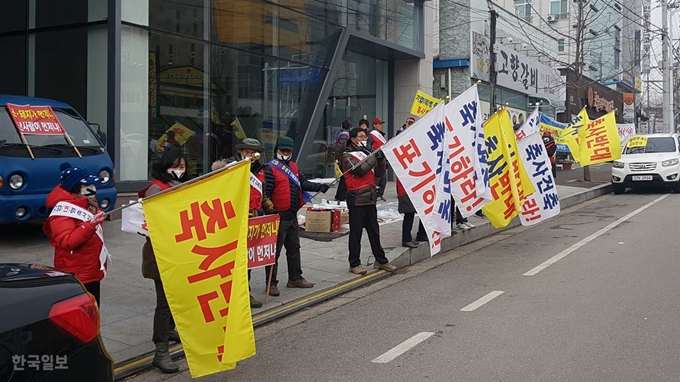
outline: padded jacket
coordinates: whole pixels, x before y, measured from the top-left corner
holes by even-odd
[[[86,284],[101,281],[105,275],[101,268],[99,257],[103,244],[96,232],[96,228],[92,223],[65,216],[50,216],[43,225],[43,231],[50,240],[50,245],[55,248],[54,259],[54,267],[63,271],[73,274],[81,283]],[[51,209],[55,207],[59,202],[67,202],[87,210],[89,206],[88,199],[76,196],[58,185],[47,195],[46,206]]]

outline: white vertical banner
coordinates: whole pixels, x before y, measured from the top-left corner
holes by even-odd
[[[488,175],[486,147],[481,109],[476,84],[467,90],[446,105],[445,114],[446,127],[444,137],[444,155],[446,159],[445,167],[447,176],[450,182],[450,194],[454,199],[462,216],[467,217],[472,215],[492,199]]]
[[[450,195],[445,192],[448,182],[442,169],[444,124],[444,103],[440,103],[410,127],[386,143],[382,148],[384,154],[395,174],[401,182],[425,227],[428,236],[431,256],[441,251],[441,240],[451,235]]]
[[[529,118],[515,134],[518,141],[518,149],[522,159],[522,163],[536,191],[527,197],[522,206],[522,210],[519,216],[521,224],[525,226],[535,225],[560,213],[560,205],[555,180],[552,174],[552,166],[539,132],[539,126],[540,116],[537,107]]]

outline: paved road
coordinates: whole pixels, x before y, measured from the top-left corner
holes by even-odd
[[[419,263],[388,279],[256,330],[258,355],[239,364],[236,370],[200,379],[204,381],[615,381],[677,381],[680,370],[677,360],[680,344],[678,321],[680,314],[680,264],[677,244],[679,194],[645,194],[629,193],[601,197],[568,209],[555,219],[532,228],[518,227]],[[128,380],[133,381],[190,381],[184,360],[181,374],[165,375],[153,370]]]

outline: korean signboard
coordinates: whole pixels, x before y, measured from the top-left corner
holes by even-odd
[[[496,62],[497,84],[502,87],[517,91],[527,95],[561,101],[565,100],[565,90],[564,81],[557,70],[541,63],[534,59],[525,56],[496,42]],[[489,39],[479,33],[472,32],[471,41],[471,52],[470,59],[471,77],[485,81],[489,81],[490,54],[491,50]]]

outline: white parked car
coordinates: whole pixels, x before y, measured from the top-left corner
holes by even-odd
[[[661,187],[671,188],[676,192],[680,192],[680,136],[676,134],[646,134],[630,137],[623,148],[621,158],[613,162],[612,169],[612,185],[614,194],[622,194],[626,188]]]

